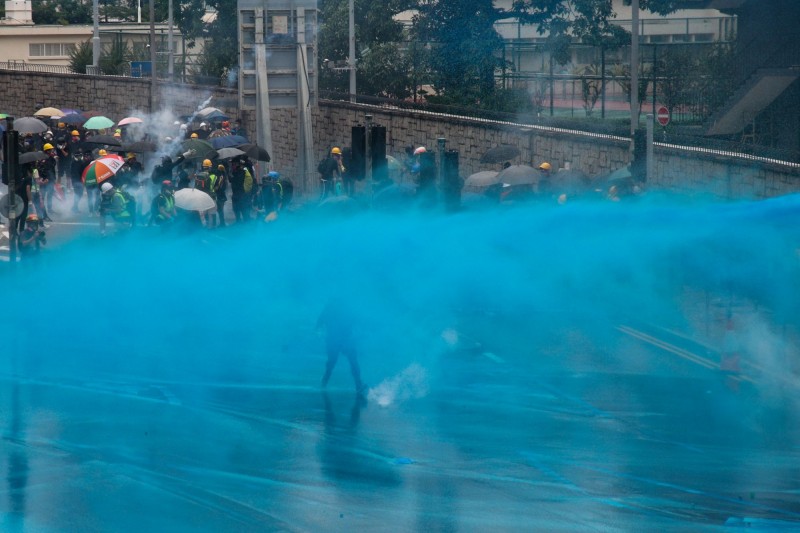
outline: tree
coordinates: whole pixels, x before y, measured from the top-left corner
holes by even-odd
[[[474,105],[491,96],[495,91],[495,72],[503,66],[499,57],[503,44],[502,39],[494,28],[494,23],[502,17],[501,11],[494,7],[492,0],[423,0],[419,6],[419,13],[415,18],[414,38],[430,43],[431,49],[428,66],[430,70],[434,87],[438,94],[432,101],[436,100],[443,103],[460,103],[466,105]]]
[[[210,77],[217,79],[222,79],[235,72],[238,65],[239,50],[237,0],[191,0],[181,4],[175,15],[176,24],[186,39],[188,46],[194,46],[199,39],[204,38],[204,46],[200,57],[193,67],[193,74],[197,76]],[[216,17],[210,22],[203,22],[202,18],[207,6],[216,11]]]
[[[85,3],[78,0],[33,0],[32,5],[32,17],[34,24],[48,24],[57,25],[80,24],[92,24],[92,2]]]
[[[354,11],[358,92],[402,99],[410,94],[412,84],[411,59],[405,51],[406,36],[403,31],[403,25],[393,19],[394,15],[407,9],[413,4],[408,0],[392,0],[377,2],[369,0],[354,0]],[[320,30],[318,36],[319,61],[329,60],[329,65],[337,65],[337,69],[321,68],[319,81],[320,89],[342,92],[349,92],[349,74],[345,63],[349,57],[349,23],[348,0],[323,0],[320,4]]]
[[[87,40],[77,45],[70,51],[69,62],[70,70],[75,73],[85,74],[87,66],[92,65],[93,61],[93,46],[91,41]]]
[[[111,44],[106,46],[102,52],[99,59],[99,66],[102,73],[106,75],[123,75],[127,73],[130,57],[130,53],[127,46],[127,43],[120,39],[115,39]]]

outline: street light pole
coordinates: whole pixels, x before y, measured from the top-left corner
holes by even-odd
[[[631,115],[631,135],[634,134],[638,126],[639,104],[638,98],[639,82],[638,76],[639,58],[639,0],[631,0],[631,19],[632,23],[631,34],[631,64],[630,68],[631,72],[630,105]]]
[[[349,38],[349,54],[348,58],[349,78],[349,85],[350,101],[354,103],[356,100],[356,71],[355,48],[355,36],[354,13],[354,0],[349,0],[348,6]]]
[[[150,100],[151,112],[155,112],[156,92],[156,83],[157,71],[156,58],[157,60],[156,51],[155,26],[155,17],[154,0],[149,0],[150,35],[150,49],[151,71],[151,91]]]
[[[100,49],[99,22],[99,0],[93,0],[93,32],[92,43],[93,59],[92,66],[94,72],[91,74],[98,74],[97,70],[99,65]]]
[[[173,22],[173,0],[169,0],[168,5],[168,77],[170,81],[174,81],[174,58],[173,41],[174,37]]]

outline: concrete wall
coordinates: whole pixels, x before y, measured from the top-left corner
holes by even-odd
[[[344,147],[350,144],[351,126],[363,124],[367,113],[373,114],[373,122],[387,127],[387,154],[400,157],[407,146],[425,146],[435,150],[437,137],[445,137],[448,148],[460,152],[460,173],[464,177],[480,170],[499,169],[499,165],[486,165],[479,162],[481,155],[497,144],[510,144],[520,148],[521,156],[513,162],[536,165],[547,160],[556,168],[564,168],[567,164],[590,175],[597,175],[625,166],[630,161],[629,140],[622,138],[549,129],[543,127],[493,122],[383,107],[324,101],[313,111],[315,156],[308,175],[303,176],[298,159],[298,121],[295,109],[275,109],[271,111],[274,167],[297,183],[298,191],[313,195],[317,190],[316,163],[335,145]],[[647,186],[689,194],[709,194],[722,198],[766,198],[800,191],[800,165],[789,165],[742,157],[706,153],[662,145],[656,145],[655,176]],[[99,110],[116,119],[138,112],[149,113],[151,106],[151,86],[148,80],[124,78],[8,71],[0,70],[0,111],[19,117],[28,116],[36,110],[38,105]],[[238,96],[235,90],[175,84],[157,84],[155,106],[157,110],[169,109],[177,116],[190,114],[211,96],[211,103],[242,123],[252,140],[256,138],[254,113],[238,112]]]

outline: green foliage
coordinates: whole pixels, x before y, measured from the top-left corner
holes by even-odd
[[[600,69],[597,65],[593,64],[578,69],[575,73],[581,77],[581,95],[585,112],[587,117],[591,117],[595,106],[602,93],[603,82],[597,78],[600,74]]]
[[[180,5],[180,9],[176,9],[174,16],[177,25],[186,39],[189,46],[193,46],[200,37],[205,38],[205,45],[201,55],[189,71],[194,76],[209,77],[219,79],[227,76],[237,68],[239,52],[237,4],[236,0],[190,0]],[[208,23],[204,23],[201,18],[205,11],[206,6],[214,9],[218,12],[215,21]]]
[[[99,59],[99,66],[102,73],[108,75],[125,75],[128,71],[130,58],[130,54],[126,43],[120,39],[114,41],[109,45],[104,48]]]
[[[403,99],[411,93],[413,71],[412,59],[404,50],[403,26],[391,18],[396,14],[409,8],[412,4],[407,0],[391,0],[379,2],[368,0],[354,0],[355,35],[356,39],[357,92]],[[349,58],[349,27],[348,0],[323,0],[320,4],[320,30],[318,36],[318,53],[320,61],[327,60],[343,64]],[[319,89],[341,92],[349,92],[349,71],[320,68]]]
[[[75,73],[85,74],[87,66],[92,64],[93,60],[93,49],[91,41],[87,40],[75,46],[70,52],[69,61],[70,70]]]
[[[503,66],[499,57],[504,42],[492,25],[503,16],[500,11],[494,8],[492,0],[449,0],[445,2],[426,3],[419,6],[420,10],[415,22],[415,38],[431,43],[431,51],[428,63],[433,84],[440,98],[461,102],[466,105],[475,104],[490,97],[495,90],[495,72]]]
[[[32,5],[32,17],[34,24],[66,25],[71,24],[92,24],[92,2],[85,3],[78,0],[33,0]]]

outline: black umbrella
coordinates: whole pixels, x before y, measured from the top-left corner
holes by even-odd
[[[14,129],[21,134],[35,134],[47,132],[48,127],[45,123],[38,119],[33,117],[23,117],[14,121]]]
[[[480,162],[492,164],[495,163],[501,163],[515,158],[520,155],[520,151],[517,147],[510,145],[499,145],[489,150],[481,157]]]
[[[70,113],[58,119],[58,121],[66,124],[75,126],[79,126],[86,122],[86,118],[82,115],[77,113]]]
[[[537,184],[539,179],[539,171],[527,165],[512,165],[500,172],[497,176],[497,182],[512,185],[530,185]]]
[[[122,145],[121,141],[117,138],[109,135],[93,135],[87,137],[84,142],[86,143],[93,144],[111,146],[116,146],[118,147]]]
[[[237,147],[241,150],[251,159],[255,160],[268,162],[271,160],[270,156],[266,150],[253,143],[246,143],[248,144],[243,144]]]
[[[47,159],[48,155],[42,151],[34,151],[32,152],[27,152],[19,155],[18,162],[20,164],[24,164]]]

